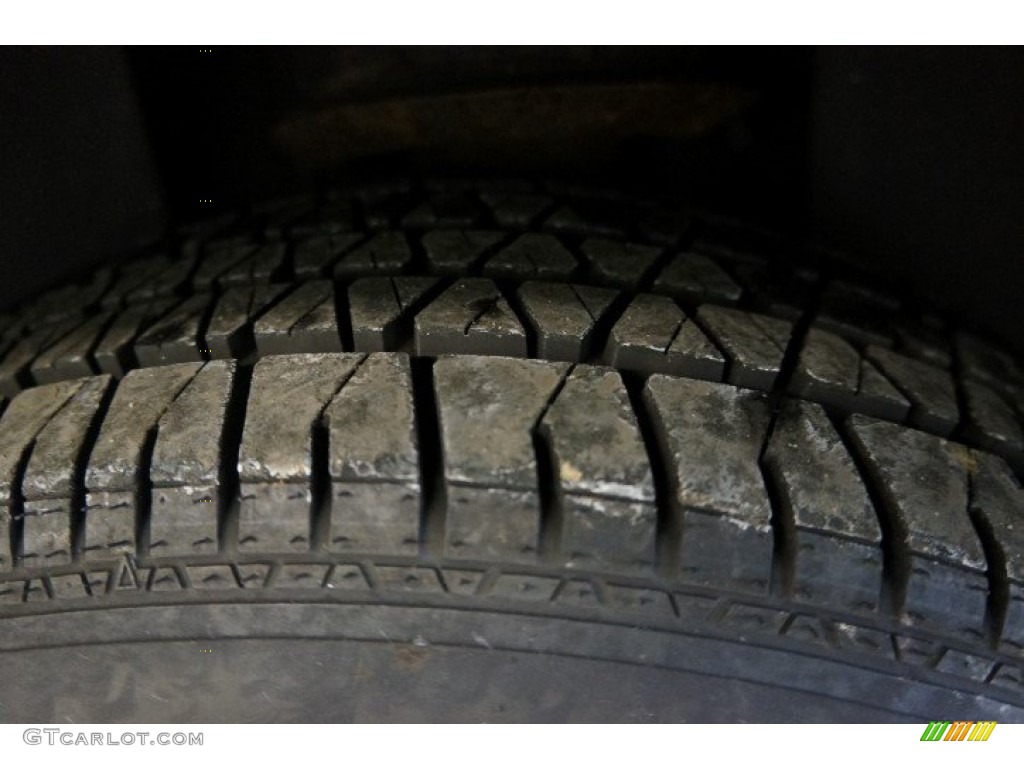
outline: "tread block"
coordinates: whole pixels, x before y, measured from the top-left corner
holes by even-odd
[[[149,547],[152,554],[158,556],[215,552],[218,548],[218,515],[228,501],[221,497],[220,469],[223,429],[235,368],[235,361],[213,361],[205,364],[160,417],[149,472],[152,485],[149,528]]]
[[[70,562],[73,556],[72,521],[77,511],[72,497],[75,491],[75,473],[81,459],[89,431],[102,401],[111,383],[111,378],[105,375],[79,380],[77,390],[38,434],[21,483],[25,515],[22,538],[22,550],[26,566],[52,565]]]
[[[537,461],[533,440],[536,423],[570,367],[565,363],[468,356],[439,358],[434,365],[434,379],[444,451],[444,475],[447,487],[447,512],[445,524],[445,551],[452,556],[532,560],[537,550],[540,527]]]
[[[415,346],[417,355],[467,354],[499,355],[527,357],[527,337],[524,329],[493,281],[483,278],[465,278],[455,283],[415,317]]]
[[[568,278],[573,275],[579,266],[574,256],[552,235],[532,233],[524,233],[487,260],[483,267],[483,274],[492,278],[533,279]]]
[[[145,292],[155,276],[161,275],[175,264],[166,253],[152,254],[118,265],[110,287],[100,300],[101,305],[108,308],[127,303],[127,297],[140,289]]]
[[[1024,433],[1013,408],[990,386],[978,381],[968,379],[961,383],[966,407],[966,433],[969,438],[983,448],[999,453],[1024,453]]]
[[[342,348],[334,300],[334,288],[331,282],[318,280],[301,284],[287,296],[254,322],[254,334],[256,347],[260,356],[287,354],[331,352],[340,352]]]
[[[137,495],[143,474],[147,470],[145,452],[149,437],[162,415],[178,395],[201,369],[202,363],[185,363],[156,368],[135,370],[128,373],[118,387],[111,402],[88,460],[85,474],[86,506],[82,528],[82,554],[87,558],[108,557],[115,554],[135,552],[136,540]]]
[[[153,301],[155,299],[171,299],[187,284],[198,261],[198,252],[193,249],[185,249],[178,259],[169,259],[156,270],[146,275],[136,284],[119,296],[110,296],[114,301],[108,305],[118,303],[130,306]]]
[[[966,376],[996,385],[1005,384],[1016,387],[1024,386],[1024,371],[1011,354],[984,339],[966,332],[957,332],[954,337],[956,355]]]
[[[366,356],[356,354],[299,354],[267,357],[259,361],[254,368],[238,460],[240,485],[239,551],[305,551],[309,549],[311,533],[312,469],[313,428],[319,423],[324,409]]]
[[[628,227],[621,205],[616,205],[615,201],[590,199],[586,200],[576,200],[569,204],[561,206],[544,221],[542,227],[546,231],[561,233],[619,238],[626,234]]]
[[[325,234],[308,237],[296,244],[293,255],[293,271],[297,278],[302,279],[324,278],[330,276],[333,264],[366,237],[360,233],[341,232],[332,234]]]
[[[1009,587],[1009,599],[1003,633],[1004,640],[1024,649],[1024,493],[1007,464],[1000,458],[972,450],[970,466],[972,481],[971,511],[987,525],[1000,555],[1004,561]]]
[[[627,566],[649,566],[654,562],[657,521],[652,473],[646,451],[626,389],[618,372],[603,367],[577,366],[569,375],[562,389],[541,420],[538,433],[548,442],[562,508],[561,546],[563,555],[570,563],[584,565],[611,563]]]
[[[360,278],[350,285],[348,291],[349,305],[354,347],[356,351],[383,351],[395,348],[403,335],[403,331],[410,314],[423,298],[438,282],[438,278],[424,277],[398,276]]]
[[[480,205],[472,194],[458,190],[446,190],[431,193],[425,201],[405,215],[402,220],[402,227],[424,229],[433,227],[444,228],[470,228],[478,224],[482,213]]]
[[[729,359],[728,371],[726,380],[733,385],[753,389],[771,390],[775,382],[793,329],[792,323],[768,316],[715,306],[705,305],[697,310],[697,319],[718,347],[722,349]]]
[[[780,494],[794,525],[795,545],[794,591],[798,599],[859,609],[875,610],[882,588],[882,568],[881,531],[876,513],[857,470],[839,435],[820,406],[791,400],[784,405],[764,456],[766,466],[774,475]]]
[[[153,366],[198,361],[204,359],[200,350],[200,332],[203,321],[213,297],[207,294],[198,294],[185,301],[162,318],[145,330],[135,343],[135,354],[141,366]]]
[[[135,354],[131,344],[143,329],[170,310],[174,303],[172,299],[158,299],[146,304],[132,306],[119,313],[97,343],[92,355],[100,371],[119,378],[123,376],[128,369],[136,364]]]
[[[771,570],[773,543],[770,502],[757,460],[771,419],[764,395],[721,384],[655,375],[649,378],[644,388],[644,400],[652,418],[661,452],[666,461],[676,514],[681,519],[682,537],[679,564],[688,580],[761,592],[768,589]]]
[[[706,255],[693,252],[682,252],[677,254],[656,278],[653,288],[655,292],[665,294],[695,303],[710,302],[733,304],[739,300],[743,291],[721,267]]]
[[[205,331],[203,341],[208,355],[214,359],[241,358],[255,350],[255,341],[252,324],[265,310],[272,303],[287,290],[287,286],[257,283],[252,285],[231,287],[225,290],[217,302]]]
[[[558,283],[546,283],[529,281],[519,287],[518,295],[527,315],[527,319],[536,334],[538,355],[544,359],[577,362],[588,358],[592,351],[592,336],[598,323],[618,293],[612,290]]]
[[[481,198],[490,209],[493,217],[500,226],[512,229],[528,229],[546,212],[554,207],[554,201],[546,195],[534,193],[498,190],[481,192]]]
[[[79,327],[85,322],[81,317],[70,317],[39,328],[15,344],[0,361],[0,395],[12,397],[21,390],[23,378],[28,367],[36,357]]]
[[[420,196],[398,185],[389,185],[391,188],[367,188],[359,191],[359,199],[363,220],[367,228],[371,230],[380,230],[394,228],[406,213],[420,202]]]
[[[27,451],[31,450],[38,435],[50,420],[82,386],[82,380],[60,382],[30,389],[14,397],[0,419],[0,570],[8,570],[12,567],[14,555],[19,554],[11,550],[12,517],[20,514],[15,502],[21,491],[22,478],[19,469]]]
[[[785,269],[779,269],[756,261],[752,263],[740,263],[735,265],[732,271],[747,297],[758,311],[796,322],[810,303],[815,290],[813,274]],[[711,254],[720,259],[733,259],[738,257],[735,253],[715,251]],[[696,252],[705,252],[706,248],[701,248],[694,244],[691,248]],[[752,255],[743,254],[742,259],[757,258]]]
[[[105,312],[88,320],[42,353],[33,362],[30,369],[32,380],[38,384],[50,383],[61,380],[89,376],[93,373],[89,358],[89,353],[114,317],[113,313]]]
[[[869,346],[864,353],[900,390],[911,401],[910,424],[940,436],[949,436],[956,427],[960,417],[954,385],[949,373],[939,368],[876,346]]]
[[[790,386],[790,391],[799,396],[848,411],[852,411],[892,421],[903,421],[910,412],[910,404],[877,370],[870,361],[864,360],[850,344],[834,333],[817,328],[810,328],[807,334]]]
[[[895,517],[893,522],[909,557],[909,577],[904,608],[911,619],[929,623],[944,624],[968,633],[982,633],[988,587],[985,575],[985,556],[968,514],[967,470],[971,458],[966,448],[931,435],[856,415],[848,419],[853,444],[864,460],[888,504],[887,514]]]
[[[662,252],[660,248],[640,245],[599,238],[589,238],[582,243],[581,250],[587,264],[588,277],[599,284],[623,289],[638,290],[641,282]]]
[[[432,273],[445,275],[462,276],[490,250],[505,238],[505,234],[497,231],[463,230],[447,231],[443,230],[425,233],[421,240]]]
[[[195,289],[201,291],[207,291],[219,282],[219,278],[230,271],[255,254],[260,247],[244,238],[237,242],[228,241],[209,244],[206,247],[193,275],[192,284]]]
[[[257,248],[253,253],[218,276],[217,283],[223,287],[234,285],[243,285],[260,282],[267,283],[282,271],[287,250],[287,246],[280,242],[271,242]]]
[[[667,373],[704,379],[721,380],[725,369],[725,359],[697,325],[668,297],[641,294],[635,297],[611,330],[604,354],[605,362],[617,368],[647,373]]]
[[[420,471],[410,364],[407,356],[400,354],[371,354],[326,408],[324,415],[329,431],[329,469],[332,486],[332,506],[326,548],[330,551],[358,551],[415,554],[419,547],[421,507]]]
[[[335,264],[333,272],[335,279],[344,279],[367,275],[400,273],[408,267],[412,260],[412,252],[404,234],[396,232],[383,232],[375,235],[365,242],[351,249]]]
[[[919,320],[913,321],[902,319],[896,330],[899,341],[899,352],[942,368],[950,369],[953,359],[952,347],[946,337],[944,324],[935,317],[925,316]]]
[[[836,279],[828,285],[822,294],[817,321],[821,326],[833,331],[844,337],[863,344],[885,347],[893,347],[900,302],[887,294]]]
[[[299,239],[312,238],[350,233],[357,228],[357,218],[354,207],[354,201],[350,199],[331,200],[331,201],[317,208],[308,215],[292,224],[288,229],[288,235],[293,239]],[[355,239],[361,239],[361,235]]]

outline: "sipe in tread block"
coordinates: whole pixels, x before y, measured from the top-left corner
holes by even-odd
[[[910,620],[948,626],[975,637],[984,637],[988,586],[983,548],[969,517],[968,492],[968,474],[971,458],[966,448],[938,437],[860,416],[848,419],[851,437],[878,488],[887,508],[883,510],[897,536],[888,545],[895,548],[900,565],[897,592],[905,592],[905,598],[895,604]]]
[[[468,354],[527,357],[527,335],[520,322],[493,281],[483,278],[463,278],[449,288],[415,316],[415,346],[417,355]]]
[[[185,363],[132,371],[118,385],[104,418],[85,470],[85,508],[79,538],[82,556],[88,560],[138,552],[137,533],[144,525],[150,501],[148,494],[142,493],[143,483],[147,482],[152,444],[157,423],[179,394],[201,370],[203,363]]]
[[[254,366],[238,460],[240,499],[237,547],[241,552],[288,552],[309,550],[313,531],[313,432],[320,427],[323,411],[364,359],[364,354],[328,354],[276,355],[262,359]]]

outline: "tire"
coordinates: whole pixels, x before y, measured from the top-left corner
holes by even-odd
[[[1024,375],[1015,357],[912,296],[866,282],[840,260],[666,201],[527,184],[367,186],[181,228],[152,250],[36,299],[6,319],[0,375],[0,656],[6,663],[0,718],[21,721],[453,720],[898,721],[1024,719],[1024,497],[1020,485]]]

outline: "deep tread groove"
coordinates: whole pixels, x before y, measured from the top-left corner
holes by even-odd
[[[253,372],[250,365],[237,365],[235,371],[231,391],[226,410],[221,438],[220,463],[219,471],[220,501],[218,512],[218,551],[223,552],[236,552],[238,545],[240,494],[240,481],[238,469],[238,462]]]
[[[79,561],[83,540],[86,506],[86,488],[85,477],[89,459],[118,386],[118,381],[111,381],[103,395],[93,416],[86,429],[80,452],[76,458],[73,473],[71,499],[71,519],[70,556],[75,561]]]
[[[653,480],[657,513],[655,569],[665,579],[679,577],[682,523],[680,512],[677,507],[669,478],[672,471],[662,452],[655,425],[643,396],[647,376],[623,371],[621,375],[635,416],[651,470]]]
[[[559,468],[553,454],[550,428],[544,424],[544,419],[550,408],[559,397],[576,365],[570,364],[561,377],[535,421],[531,429],[531,438],[534,450],[537,472],[537,483],[541,520],[538,553],[541,560],[545,562],[558,562],[563,559],[562,552],[562,530],[564,522],[564,515]]]
[[[882,536],[881,546],[883,555],[882,589],[879,601],[879,611],[898,618],[902,615],[911,569],[911,559],[906,543],[908,535],[894,502],[888,495],[884,482],[866,455],[865,451],[843,418],[829,413],[830,418],[861,478],[878,518]]]
[[[759,466],[771,508],[771,525],[774,539],[770,587],[770,592],[782,598],[792,598],[795,580],[797,549],[797,538],[794,513],[790,501],[784,491],[778,468],[767,453],[768,439],[766,439],[758,460]]]
[[[1006,564],[1005,553],[989,520],[975,508],[974,504],[976,479],[973,471],[967,471],[968,510],[971,521],[981,543],[987,566],[987,576],[989,588],[985,619],[988,645],[994,650],[998,649],[1010,603],[1010,587]]]
[[[355,348],[353,331],[349,307],[348,291],[352,281],[337,281],[333,282],[334,303],[336,323],[343,351],[352,352]]]
[[[433,370],[434,358],[411,358],[411,375],[420,468],[421,502],[420,529],[420,553],[422,557],[441,556],[444,550],[445,520],[447,510],[446,485],[444,474],[444,457],[437,402],[434,387]]]

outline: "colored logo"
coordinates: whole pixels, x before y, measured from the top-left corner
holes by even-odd
[[[925,741],[987,741],[998,722],[995,721],[980,721],[976,722],[960,721],[953,722],[945,721],[932,721],[927,726],[920,740]]]

